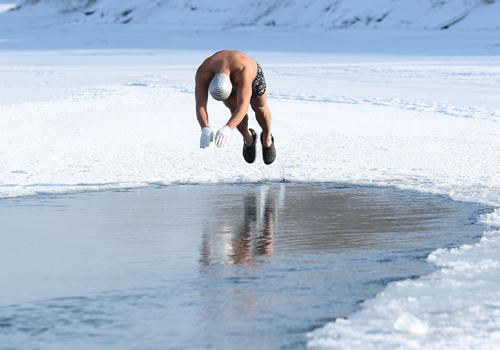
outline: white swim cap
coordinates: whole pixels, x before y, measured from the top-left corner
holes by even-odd
[[[232,91],[232,85],[229,76],[223,73],[217,73],[212,79],[209,85],[209,92],[213,98],[219,101],[223,101],[227,99],[230,95]]]

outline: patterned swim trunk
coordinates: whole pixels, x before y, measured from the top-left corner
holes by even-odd
[[[262,96],[266,91],[266,84],[263,72],[259,64],[257,62],[257,73],[256,77],[252,83],[252,98],[256,98]]]
[[[252,85],[252,93],[251,98],[257,98],[263,95],[266,91],[266,84],[263,72],[261,67],[257,62],[257,71],[256,78],[253,80]],[[237,91],[236,88],[233,88],[230,97],[233,97],[237,95]]]

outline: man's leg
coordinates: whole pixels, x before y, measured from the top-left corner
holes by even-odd
[[[244,139],[244,143],[248,146],[252,144],[253,140],[253,137],[249,130],[248,125],[248,115],[246,115],[237,127],[238,131],[241,133]],[[236,108],[236,105],[237,101],[236,96],[232,96],[230,97],[224,101],[225,106],[233,113]]]
[[[272,144],[271,123],[272,121],[271,112],[267,104],[267,93],[265,93],[261,96],[256,98],[252,98],[250,102],[251,106],[255,113],[257,121],[261,127],[263,131],[263,136],[264,146],[268,147]]]

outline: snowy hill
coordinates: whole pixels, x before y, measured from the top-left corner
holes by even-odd
[[[164,27],[183,27],[196,28],[217,27],[228,28],[252,26],[294,28],[305,28],[327,30],[349,28],[363,28],[456,29],[500,29],[500,1],[490,0],[307,0],[273,0],[269,1],[223,0],[212,1],[200,0],[158,0],[154,1],[134,0],[26,0],[18,2],[16,10],[3,17],[22,15],[35,18],[48,17],[56,23],[67,22],[137,24],[157,25]]]

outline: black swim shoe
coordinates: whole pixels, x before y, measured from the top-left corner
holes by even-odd
[[[256,132],[252,129],[250,128],[249,130],[252,135],[253,139],[252,145],[247,146],[244,142],[243,147],[243,156],[246,162],[251,163],[255,162],[256,156],[256,136],[257,138]]]
[[[268,165],[274,162],[276,158],[276,150],[274,144],[274,138],[272,135],[272,143],[269,147],[265,147],[263,141],[263,133],[261,133],[260,138],[262,146],[262,148],[263,160],[266,165]]]

